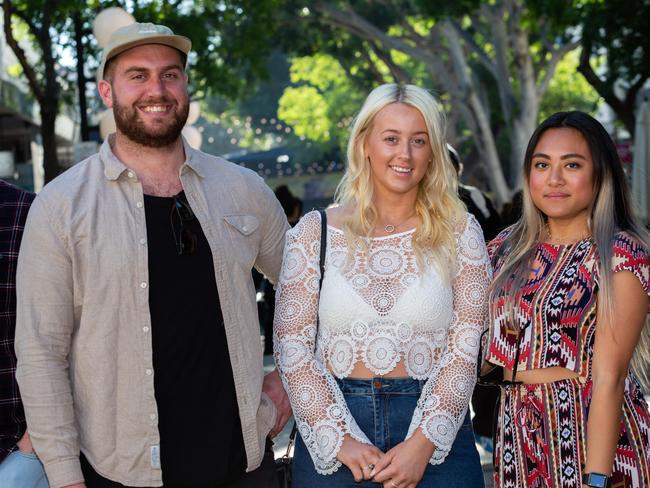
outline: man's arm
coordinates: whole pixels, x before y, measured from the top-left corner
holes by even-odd
[[[17,318],[15,346],[18,360],[16,376],[21,392],[31,439],[35,450],[43,463],[52,488],[57,488],[83,482],[79,458],[79,445],[70,383],[68,358],[74,325],[72,266],[70,254],[56,221],[48,210],[48,204],[39,195],[34,202],[28,216],[19,256],[16,284],[17,290]]]
[[[260,185],[259,200],[262,215],[261,222],[262,240],[255,266],[273,283],[276,283],[279,276],[282,260],[286,232],[289,228],[285,213],[275,195],[260,177],[258,185]],[[278,372],[275,370],[265,375],[263,383],[262,391],[267,394],[277,409],[276,421],[270,432],[272,438],[281,431],[291,415],[291,408],[288,397],[280,380]]]
[[[286,231],[290,228],[286,216],[279,202],[269,187],[260,178],[258,183],[259,187],[259,202],[261,219],[260,226],[262,234],[262,238],[259,253],[255,264],[256,268],[265,275],[270,282],[276,283],[278,278],[281,266]]]

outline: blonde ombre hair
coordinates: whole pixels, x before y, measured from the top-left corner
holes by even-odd
[[[360,237],[370,237],[376,224],[378,216],[374,200],[374,192],[371,166],[365,153],[366,140],[372,129],[374,120],[378,112],[389,104],[400,103],[413,107],[421,113],[424,119],[432,152],[431,160],[419,185],[415,208],[419,224],[413,236],[413,247],[419,269],[424,269],[425,255],[430,258],[430,262],[443,277],[450,280],[454,270],[449,267],[449,262],[455,262],[455,234],[460,225],[464,225],[465,208],[457,194],[457,177],[446,150],[444,117],[435,98],[426,90],[413,85],[384,84],[374,89],[368,96],[354,121],[347,147],[347,166],[346,171],[337,189],[335,199],[338,204],[352,210],[352,215],[342,224],[351,254],[358,245],[365,248],[366,244]]]
[[[602,125],[588,114],[577,111],[555,113],[541,123],[531,137],[525,155],[523,169],[523,204],[522,217],[514,226],[512,231],[497,251],[497,256],[503,256],[503,263],[490,288],[490,301],[494,300],[510,280],[512,290],[521,289],[529,278],[529,265],[535,254],[536,244],[545,238],[546,216],[534,205],[529,187],[534,151],[541,137],[547,129],[568,128],[579,131],[588,145],[594,166],[593,197],[589,210],[589,226],[598,254],[599,286],[597,312],[598,324],[612,324],[615,305],[612,286],[612,244],[617,232],[624,231],[645,247],[646,251],[650,250],[650,236],[637,219],[632,208],[627,182],[615,145]],[[646,323],[632,361],[631,366],[637,376],[646,387],[650,386],[650,374],[647,369],[650,364],[650,325]],[[515,294],[509,293],[506,308],[509,329],[518,329],[518,321],[513,320]]]

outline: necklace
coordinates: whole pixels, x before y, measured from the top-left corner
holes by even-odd
[[[403,225],[415,215],[415,213],[414,213],[398,224],[386,224],[384,227],[384,231],[389,234],[392,234],[397,228],[402,226]]]
[[[545,229],[549,243],[552,244],[567,245],[566,241],[571,241],[570,243],[572,244],[579,241],[586,239],[591,239],[592,237],[590,230],[583,234],[579,237],[575,239],[566,239],[558,238],[554,239],[549,226],[548,221],[545,224]],[[560,241],[562,242],[554,242],[554,240]]]

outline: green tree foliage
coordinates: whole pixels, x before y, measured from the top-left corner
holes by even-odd
[[[83,7],[71,0],[3,0],[2,4],[5,36],[8,44],[16,55],[31,91],[40,108],[41,130],[43,148],[45,180],[49,181],[59,173],[55,131],[55,121],[60,109],[61,102],[69,91],[70,82],[64,67],[57,64],[57,46],[65,46],[71,36],[66,35],[66,27],[70,25],[70,19],[75,11]],[[31,40],[39,59],[31,60],[18,42],[21,32],[27,32],[27,37]]]
[[[541,102],[539,118],[540,122],[557,111],[580,110],[594,115],[598,107],[600,96],[596,91],[577,71],[579,62],[580,52],[576,50],[568,54],[563,60],[559,62],[555,73],[548,90]]]
[[[578,10],[581,16],[582,40],[582,52],[580,60],[579,70],[585,78],[613,109],[628,131],[633,135],[635,125],[634,112],[637,95],[650,76],[650,37],[648,33],[650,14],[650,0],[591,0],[580,2]],[[605,69],[597,69],[593,66],[594,60],[605,56]]]
[[[190,61],[190,79],[195,97],[204,97],[211,94],[221,94],[235,99],[246,93],[250,93],[255,85],[255,81],[267,75],[266,61],[273,48],[276,31],[280,26],[279,15],[282,0],[196,0],[191,2],[180,0],[152,0],[135,2],[129,11],[139,21],[168,25],[175,32],[191,38],[193,46]]]
[[[436,91],[446,107],[452,108],[451,120],[461,120],[459,133],[471,136],[499,203],[507,201],[512,191],[520,182],[518,178],[523,149],[538,119],[539,108],[559,61],[578,44],[569,28],[566,2],[555,0],[532,2],[521,0],[503,0],[495,3],[461,0],[439,2],[384,0],[380,2],[369,0],[317,0],[305,6],[295,2],[287,2],[296,8],[302,22],[290,27],[288,48],[299,55],[324,52],[336,58],[355,86],[369,88],[384,81],[414,82]]]
[[[225,1],[198,0],[191,2],[180,0],[103,1],[93,0],[82,2],[71,0],[0,0],[3,4],[5,37],[17,57],[32,93],[39,104],[44,155],[45,180],[49,181],[59,173],[55,132],[55,120],[61,109],[62,103],[72,104],[76,92],[85,90],[84,79],[76,86],[79,71],[84,72],[92,81],[100,52],[91,34],[91,22],[99,11],[110,6],[121,6],[134,15],[137,21],[160,23],[167,25],[180,34],[190,37],[193,43],[193,51],[189,60],[191,88],[194,97],[222,94],[234,99],[251,91],[256,80],[266,75],[266,59],[273,47],[273,39],[280,22],[274,17],[280,12],[281,0],[233,0]],[[38,59],[31,59],[19,44],[13,32],[25,27]],[[82,52],[75,49],[79,38],[84,45]],[[83,53],[83,63],[77,63],[79,52]],[[65,64],[65,58],[73,61],[69,66]]]
[[[339,144],[344,142],[351,117],[359,108],[364,95],[346,75],[345,71],[336,59],[326,54],[316,54],[312,56],[294,58],[290,69],[291,81],[294,85],[286,89],[279,101],[278,116],[293,127],[297,135],[302,135],[317,142]]]

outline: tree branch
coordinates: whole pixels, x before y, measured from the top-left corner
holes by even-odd
[[[577,69],[585,78],[590,85],[603,97],[606,102],[615,112],[620,113],[623,111],[623,103],[615,94],[612,88],[599,77],[594,71],[590,63],[591,48],[591,44],[589,41],[583,40],[582,45],[582,49],[580,57],[580,61]]]
[[[395,49],[403,52],[423,62],[428,63],[439,64],[439,60],[431,54],[423,50],[413,46],[404,41],[386,34],[351,9],[343,11],[338,9],[329,2],[319,1],[314,2],[314,9],[325,16],[324,21],[341,28],[352,34],[364,40],[378,42],[388,49]]]
[[[450,23],[455,29],[458,34],[471,51],[475,53],[481,63],[495,78],[498,76],[496,67],[494,63],[490,58],[485,51],[476,41],[471,35],[470,33],[465,30],[454,20],[449,20]]]
[[[372,41],[368,41],[371,48],[377,56],[388,68],[395,82],[404,84],[410,82],[410,77],[408,73],[395,63],[390,52],[389,51],[385,51],[376,43]]]
[[[488,21],[489,26],[492,32],[492,41],[495,51],[495,70],[494,75],[497,85],[504,118],[508,127],[511,123],[515,109],[516,103],[510,78],[508,55],[509,38],[504,19],[505,11],[505,6],[501,4],[493,7],[483,6],[482,9]]]
[[[11,48],[19,62],[27,79],[32,92],[41,105],[45,100],[44,92],[38,80],[36,73],[30,64],[23,49],[19,45],[14,36],[11,24],[11,19],[14,14],[10,0],[4,0],[3,4],[4,26],[4,31],[7,42]]]
[[[29,30],[31,31],[34,36],[38,36],[39,32],[38,27],[34,24],[32,20],[25,12],[18,10],[12,9],[12,14],[20,19],[27,25]],[[9,1],[11,0],[6,0]]]
[[[361,49],[360,51],[361,55],[368,65],[369,69],[373,76],[373,77],[377,83],[384,83],[384,77],[377,67],[374,61],[370,55],[367,49]],[[350,78],[352,77],[350,67],[349,69],[349,65],[346,69]]]
[[[556,49],[550,51],[551,55],[551,58],[544,68],[544,76],[537,88],[537,95],[540,99],[544,96],[553,77],[558,63],[562,60],[563,57],[571,51],[579,47],[580,43],[578,40],[573,42],[570,42]]]

